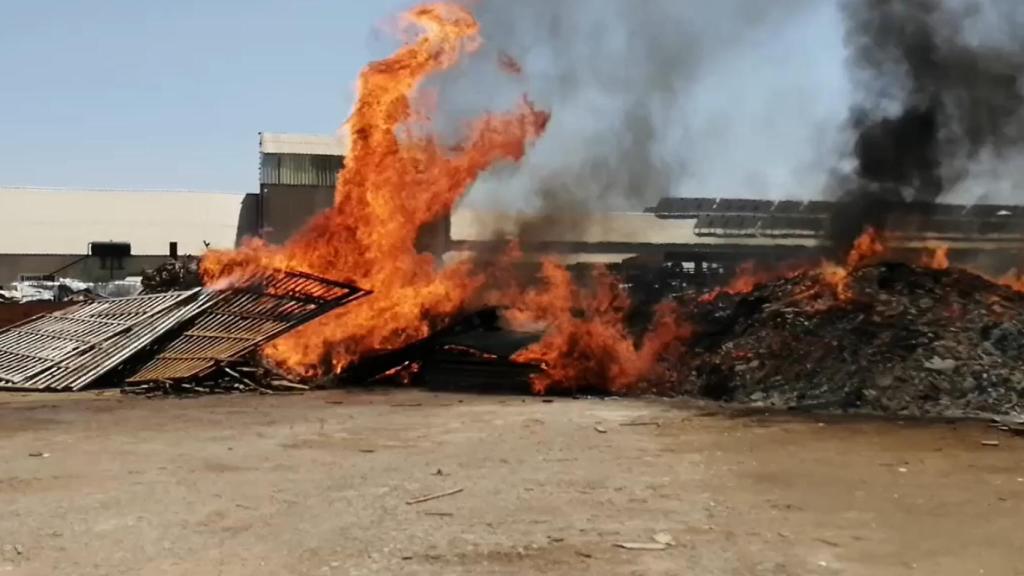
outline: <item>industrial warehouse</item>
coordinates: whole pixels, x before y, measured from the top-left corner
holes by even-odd
[[[1017,161],[1024,146],[1024,56],[1010,3],[962,7],[946,0],[920,0],[896,7],[858,0],[779,6],[754,2],[508,2],[482,0],[415,6],[246,4],[67,6],[57,15],[27,4],[8,10],[11,89],[0,94],[11,136],[0,142],[0,502],[0,571],[15,574],[710,574],[1024,574],[1016,535],[1024,490],[1024,204]]]

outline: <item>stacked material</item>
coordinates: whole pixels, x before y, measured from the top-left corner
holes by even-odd
[[[699,328],[676,391],[759,405],[820,410],[862,411],[888,414],[969,416],[1022,414],[1024,406],[1024,295],[962,269],[934,270],[899,264],[886,264],[859,269],[846,278],[840,291],[821,271],[810,271],[757,287],[743,295],[724,295],[697,305],[693,315]]]
[[[356,287],[305,274],[273,270],[240,278],[219,290],[202,289],[86,302],[60,311],[40,315],[0,331],[0,389],[31,390],[77,390],[100,383],[200,381],[234,365],[274,338],[368,293]]]

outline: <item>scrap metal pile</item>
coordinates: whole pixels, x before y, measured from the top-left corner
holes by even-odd
[[[220,387],[253,389],[262,387],[236,369],[252,366],[252,354],[265,343],[292,329],[367,294],[357,287],[305,274],[272,270],[239,278],[217,290],[201,289],[88,302],[52,313],[43,314],[0,331],[0,390],[78,390],[92,386],[128,383],[135,387],[160,391],[174,390],[183,386],[206,392]]]
[[[939,270],[892,263],[860,268],[846,278],[842,299],[817,269],[761,285],[742,295],[723,294],[696,305],[692,315],[698,327],[677,392],[758,405],[815,410],[863,411],[890,414],[966,416],[1024,414],[1024,294],[962,269]]]
[[[200,259],[192,256],[186,256],[178,258],[171,259],[155,268],[144,272],[141,281],[142,287],[145,292],[150,294],[186,290],[201,287],[202,283],[200,271]]]

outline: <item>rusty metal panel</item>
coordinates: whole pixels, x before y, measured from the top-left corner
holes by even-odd
[[[223,363],[239,359],[287,331],[368,294],[358,287],[306,274],[290,272],[278,272],[261,277],[248,279],[218,294],[214,302],[185,326],[173,340],[161,346],[158,354],[127,379],[128,382],[149,382],[163,380],[181,380],[202,376]]]
[[[198,290],[104,300],[86,303],[55,313],[41,315],[0,331],[0,389],[35,390],[83,387],[115,365],[110,359],[140,349],[150,342],[142,328],[164,317],[182,303],[198,296]]]

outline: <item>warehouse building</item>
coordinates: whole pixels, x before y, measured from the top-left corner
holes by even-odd
[[[5,286],[23,279],[38,279],[52,276],[72,278],[93,282],[137,276],[177,255],[200,255],[209,248],[230,249],[243,238],[258,233],[258,197],[254,194],[137,190],[115,190],[0,187],[0,285]]]
[[[314,215],[334,205],[335,189],[338,172],[343,168],[344,160],[348,153],[348,141],[340,136],[268,133],[260,133],[260,235],[269,242],[278,243],[284,242],[296,232]]]

